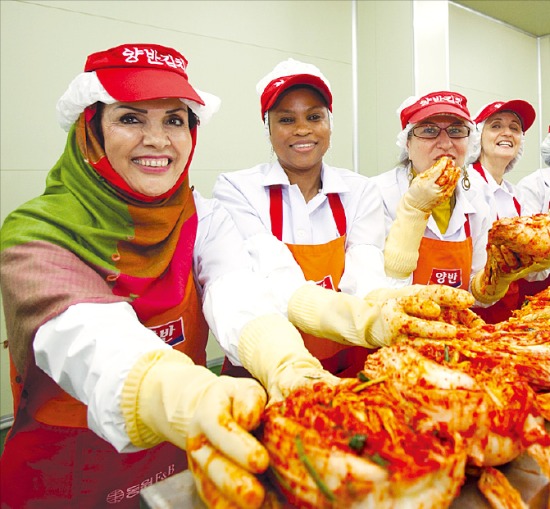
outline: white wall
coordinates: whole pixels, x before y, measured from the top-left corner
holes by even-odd
[[[399,154],[395,141],[400,125],[395,111],[405,98],[415,93],[413,43],[414,39],[412,1],[395,1],[359,1],[357,19],[358,84],[359,96],[358,106],[359,172],[366,175],[375,175],[392,168]]]
[[[523,99],[531,103],[535,108],[540,119],[539,98],[537,39],[503,24],[493,22],[475,13],[451,4],[449,29],[450,41],[450,74],[451,88],[467,96],[470,111],[474,116],[485,104],[499,100]],[[540,142],[545,136],[541,137],[540,126],[537,121],[526,134],[525,149],[524,154],[512,171],[506,176],[510,181],[515,182],[540,166]],[[546,58],[546,69],[550,71],[550,58]],[[546,128],[550,118],[546,117]],[[546,87],[550,87],[549,80]]]
[[[222,97],[222,108],[209,125],[201,127],[191,173],[192,183],[207,197],[218,173],[251,166],[268,159],[270,151],[264,136],[254,84],[278,62],[291,56],[318,65],[331,82],[334,94],[335,129],[327,161],[333,165],[353,167],[352,26],[352,0],[101,1],[24,1],[0,0],[1,125],[0,132],[0,223],[12,209],[43,191],[46,174],[64,149],[65,133],[55,124],[55,103],[73,77],[82,70],[87,54],[127,42],[151,42],[176,47],[189,59],[189,75],[194,86]],[[415,66],[420,68],[424,87],[431,88],[428,77],[448,66],[450,87],[468,96],[472,113],[489,100],[519,98],[528,99],[544,117],[528,133],[525,155],[510,176],[515,179],[539,166],[539,144],[550,125],[550,37],[537,39],[449,3],[436,9],[448,8],[448,28],[439,37],[448,38],[448,54],[415,62],[414,4],[409,0],[379,1],[356,1],[359,166],[357,171],[370,176],[392,168],[398,155],[395,139],[400,127],[395,111],[401,102],[416,91]],[[0,347],[0,417],[12,414],[7,351]],[[210,360],[221,355],[213,341],[208,350]],[[7,340],[2,313],[0,340]]]

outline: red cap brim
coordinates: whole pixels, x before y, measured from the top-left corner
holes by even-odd
[[[164,98],[175,98],[188,99],[203,105],[205,103],[184,77],[177,73],[166,70],[158,69],[112,68],[96,70],[98,78],[109,94],[118,101],[126,101],[131,102]]]
[[[498,108],[494,108],[494,102],[483,109],[475,120],[476,123],[481,123],[491,116],[499,112],[510,111],[516,114],[521,120],[523,132],[526,132],[532,125],[536,117],[536,113],[531,104],[523,100],[511,100],[504,103]]]
[[[332,111],[332,95],[330,90],[321,78],[308,74],[300,74],[287,77],[283,77],[273,80],[265,89],[261,97],[261,110],[262,116],[273,107],[280,95],[289,88],[296,85],[308,85],[318,90],[325,100],[330,111]],[[283,83],[278,84],[281,80]]]
[[[413,113],[402,127],[405,128],[407,123],[414,124],[433,116],[438,115],[450,115],[458,117],[471,123],[469,116],[465,113],[463,109],[448,103],[437,103],[422,108],[415,113]]]

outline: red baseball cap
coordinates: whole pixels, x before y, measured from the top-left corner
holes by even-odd
[[[164,98],[172,98],[189,99],[204,106],[204,102],[196,91],[189,84],[186,70],[188,62],[183,55],[171,48],[154,44],[125,44],[110,49],[92,54],[88,56],[85,67],[85,72],[95,71],[99,80],[109,94],[118,101],[127,101],[131,102],[144,100]]]
[[[329,82],[316,66],[301,62],[290,58],[279,64],[257,84],[257,91],[260,95],[261,107],[261,114],[263,119],[266,112],[270,110],[283,92],[292,86],[297,85],[309,85],[316,89],[322,96],[325,100],[330,111],[332,111],[332,95]]]
[[[400,119],[403,130],[408,123],[414,124],[434,115],[451,115],[456,116],[465,120],[471,123],[470,113],[467,107],[467,98],[458,93],[449,91],[439,91],[430,93],[419,98],[417,101],[403,109],[400,113]]]
[[[499,111],[509,111],[515,113],[521,120],[523,130],[525,133],[534,122],[536,115],[535,111],[531,104],[526,101],[517,99],[519,100],[512,100],[505,102],[499,101],[491,103],[482,108],[475,119],[475,123],[478,124],[484,121],[491,116]]]

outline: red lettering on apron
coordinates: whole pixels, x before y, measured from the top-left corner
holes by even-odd
[[[418,264],[416,269],[413,273],[413,284],[443,284],[468,290],[473,254],[473,246],[471,236],[469,219],[467,215],[464,224],[466,236],[466,240],[453,242],[423,237],[420,243]]]

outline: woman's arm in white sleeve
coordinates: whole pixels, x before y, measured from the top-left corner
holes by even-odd
[[[33,345],[37,365],[70,395],[87,405],[88,427],[111,444],[120,452],[129,452],[137,450],[130,442],[125,430],[125,422],[120,409],[120,395],[126,376],[136,361],[146,352],[169,347],[152,331],[141,324],[129,303],[118,302],[105,304],[89,303],[75,304],[53,319],[45,323],[38,329]]]
[[[246,239],[260,233],[270,232],[270,223],[264,222],[269,217],[269,201],[265,196],[266,191],[263,186],[258,180],[258,175],[245,175],[252,180],[245,185],[245,191],[230,178],[224,174],[220,174],[217,178],[213,188],[212,195],[229,213],[243,238]]]
[[[403,279],[387,278],[384,267],[384,256],[383,252],[386,235],[386,224],[391,220],[386,217],[381,192],[375,183],[370,179],[365,182],[361,192],[357,199],[356,215],[347,219],[352,221],[347,230],[345,268],[339,287],[341,291],[361,297],[378,288],[399,288],[412,283],[412,276]]]
[[[542,178],[542,170],[540,169],[520,180],[516,186],[518,196],[522,209],[522,215],[530,215],[543,212],[545,192],[544,182]],[[540,175],[540,178],[536,178]]]
[[[249,254],[246,246],[231,217],[217,200],[207,200],[195,195],[199,217],[199,224],[195,252],[195,276],[203,292],[203,312],[212,331],[222,348],[233,364],[237,365],[241,364],[237,354],[239,337],[242,329],[253,318],[274,313],[287,315],[288,294],[293,289],[277,290],[266,275],[254,270],[254,262]]]

